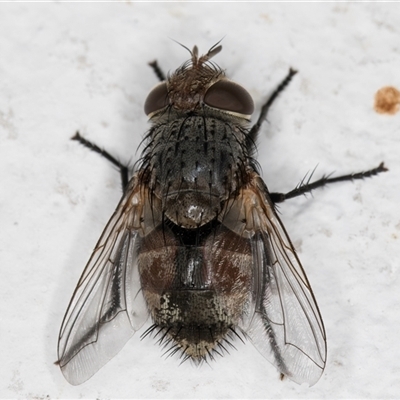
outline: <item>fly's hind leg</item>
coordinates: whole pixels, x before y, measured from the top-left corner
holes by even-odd
[[[87,140],[81,136],[79,132],[75,132],[77,133],[70,139],[77,141],[84,146],[95,152],[99,154],[105,158],[118,168],[120,172],[122,187],[124,193],[129,181],[129,167],[123,164],[110,154],[106,150],[102,149],[95,144]]]
[[[304,180],[294,189],[287,193],[278,193],[274,192],[270,193],[271,200],[275,203],[280,203],[284,201],[310,192],[313,190],[331,183],[346,181],[352,181],[358,179],[363,179],[367,177],[371,177],[378,174],[383,172],[388,171],[383,162],[377,167],[366,171],[340,176],[335,178],[331,178],[325,175],[320,179],[314,182],[310,183],[311,175],[308,181],[305,184]]]

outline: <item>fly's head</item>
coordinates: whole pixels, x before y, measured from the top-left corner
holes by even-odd
[[[211,48],[205,55],[199,56],[197,45],[191,52],[191,59],[186,62],[164,81],[155,87],[148,96],[145,103],[145,113],[154,121],[167,111],[173,111],[179,115],[190,114],[204,114],[204,110],[211,109],[226,113],[245,120],[249,119],[254,110],[254,103],[249,93],[241,86],[226,78],[224,71],[217,65],[209,60],[222,50],[222,46],[218,45]]]

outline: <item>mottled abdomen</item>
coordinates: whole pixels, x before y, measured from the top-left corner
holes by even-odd
[[[239,324],[248,307],[252,290],[251,254],[249,241],[242,238],[221,225],[211,224],[193,232],[175,227],[159,227],[142,240],[139,250],[139,267],[143,292],[155,325],[164,330],[169,338],[176,342],[172,349],[180,349],[186,356],[198,361],[202,360],[218,346],[230,332],[231,329]]]

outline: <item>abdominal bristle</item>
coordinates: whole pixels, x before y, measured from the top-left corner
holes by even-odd
[[[212,341],[200,340],[197,342],[190,342],[180,334],[186,329],[183,327],[178,328],[166,327],[162,327],[156,324],[152,324],[140,337],[143,339],[148,336],[159,339],[155,342],[160,345],[164,351],[162,355],[167,358],[175,356],[179,359],[181,364],[189,360],[196,366],[200,366],[202,363],[215,360],[217,356],[223,357],[225,354],[229,354],[230,349],[237,350],[233,342],[238,339],[244,343],[242,336],[234,327],[229,327],[223,336],[214,332],[210,329],[209,337]],[[199,328],[199,333],[203,330]]]

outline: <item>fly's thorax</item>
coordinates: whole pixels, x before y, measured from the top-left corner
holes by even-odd
[[[168,218],[179,226],[190,229],[194,229],[207,223],[218,216],[221,211],[224,202],[243,185],[246,176],[245,171],[249,161],[249,155],[246,146],[246,128],[243,122],[232,116],[226,116],[214,111],[203,115],[195,115],[170,119],[153,127],[151,131],[151,140],[144,158],[151,176],[150,185],[154,193],[162,202],[163,211]]]

